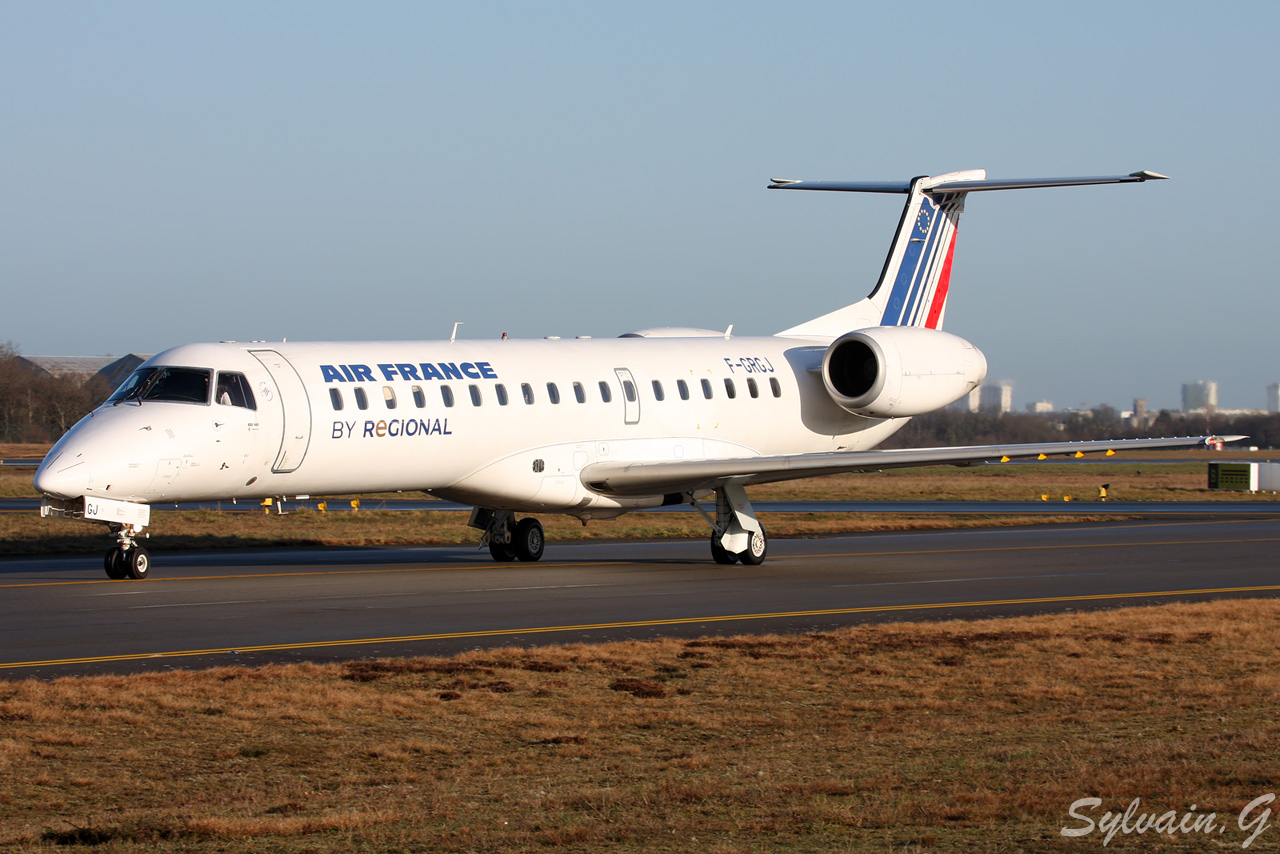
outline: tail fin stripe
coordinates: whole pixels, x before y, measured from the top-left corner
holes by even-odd
[[[956,228],[950,210],[945,206],[940,205],[941,220],[935,225],[926,265],[919,273],[921,284],[921,295],[908,321],[910,325],[917,326],[923,325],[933,309],[934,304],[940,299],[945,299],[945,288],[940,294],[938,289],[941,281],[943,272],[953,251]]]
[[[938,329],[940,325],[948,293],[956,240],[956,231],[953,227],[942,270],[926,321],[925,326],[931,329]]]
[[[936,260],[939,254],[938,249],[946,230],[945,220],[939,224],[935,218],[923,252],[915,270],[911,271],[914,279],[913,286],[913,298],[899,323],[903,325],[918,325],[920,314],[928,304],[932,284],[935,278],[933,272],[936,267]]]
[[[933,238],[932,227],[937,209],[927,197],[922,197],[919,211],[911,227],[911,235],[904,248],[903,255],[899,263],[896,277],[883,314],[882,325],[902,325],[904,317],[909,315],[913,302],[912,298],[918,281],[917,273],[927,245],[925,241]]]

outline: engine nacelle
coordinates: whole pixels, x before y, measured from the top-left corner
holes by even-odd
[[[970,342],[949,333],[927,328],[894,326],[868,328],[845,334],[830,345],[824,356],[821,370],[824,385],[834,401],[848,412],[869,417],[903,417],[923,414],[947,406],[975,389],[987,375],[986,357]]]

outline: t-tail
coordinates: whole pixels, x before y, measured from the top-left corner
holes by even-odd
[[[934,176],[921,176],[905,182],[841,182],[774,179],[768,188],[852,192],[906,194],[907,200],[879,280],[868,298],[778,333],[784,336],[835,338],[851,330],[876,326],[905,326],[940,329],[945,316],[959,219],[968,193],[980,191],[1140,182],[1168,177],[1148,170],[1117,176],[987,180],[985,170],[969,170]]]

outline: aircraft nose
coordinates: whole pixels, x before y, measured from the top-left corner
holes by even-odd
[[[89,467],[81,454],[70,455],[64,452],[56,452],[49,455],[39,466],[33,480],[36,490],[42,494],[56,498],[69,499],[78,498],[86,493],[86,485],[91,479]]]

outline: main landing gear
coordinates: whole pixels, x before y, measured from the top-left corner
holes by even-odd
[[[691,503],[712,526],[710,545],[711,554],[717,564],[730,565],[739,561],[746,565],[759,565],[764,562],[767,552],[767,536],[763,527],[757,519],[741,484],[728,483],[716,490],[716,515],[714,519],[698,504],[691,499]]]
[[[542,557],[545,546],[545,537],[542,525],[535,518],[527,517],[516,522],[511,511],[496,511],[475,507],[468,525],[484,530],[482,546],[486,545],[495,561],[506,562],[517,560],[528,562],[538,561]]]
[[[151,564],[151,557],[148,550],[137,543],[133,536],[139,531],[130,526],[111,525],[112,532],[116,535],[118,543],[106,552],[104,560],[105,571],[109,578],[118,580],[128,578],[139,580],[144,579],[149,575]]]

